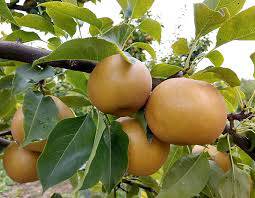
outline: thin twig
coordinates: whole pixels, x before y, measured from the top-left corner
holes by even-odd
[[[19,5],[8,3],[7,4],[8,8],[10,9],[22,11],[28,12],[32,9],[30,8],[25,6]]]
[[[9,145],[9,144],[12,142],[8,140],[0,137],[0,145],[5,147]]]
[[[140,183],[134,182],[130,180],[126,179],[123,179],[122,182],[126,184],[131,185],[131,186],[134,185],[138,186],[138,187],[143,189],[149,192],[153,193],[158,194],[158,192],[152,188]]]
[[[0,136],[11,135],[11,131],[9,130],[5,131],[0,131]]]

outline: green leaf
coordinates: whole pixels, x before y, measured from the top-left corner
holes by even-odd
[[[238,104],[238,96],[234,88],[230,87],[228,87],[219,91],[221,92],[221,93],[224,97],[229,112],[235,112],[237,110],[239,102]]]
[[[154,0],[117,0],[117,1],[120,5],[121,6],[124,13],[125,17],[129,18],[139,18],[145,14],[151,7],[154,2]]]
[[[16,100],[14,95],[12,95],[11,90],[7,89],[1,89],[0,92],[0,118],[4,118],[6,116],[14,109],[15,109],[16,104]]]
[[[222,137],[220,137],[218,138],[217,145],[217,150],[223,152],[227,152],[229,151],[228,136],[226,135]]]
[[[189,48],[188,44],[187,39],[183,38],[179,38],[172,46],[172,47],[174,54],[179,56],[180,55],[185,55],[189,54]]]
[[[77,5],[77,0],[63,0],[63,2],[71,3],[72,4]]]
[[[158,64],[154,66],[153,67],[151,71],[151,73],[152,77],[159,78],[166,78],[177,73],[178,72],[182,70],[182,68],[178,66],[171,65],[164,63],[160,63],[162,64]]]
[[[101,22],[102,24],[100,28],[97,27],[93,25],[90,25],[89,31],[91,35],[91,36],[95,36],[99,34],[102,34],[109,30],[111,28],[112,28],[113,23],[112,19],[111,19],[107,17],[101,17],[103,18],[98,18]]]
[[[253,76],[255,79],[255,51],[254,53],[250,55],[250,57],[252,61],[254,66],[254,71]]]
[[[3,40],[8,41],[18,41],[24,43],[33,41],[37,40],[41,40],[42,39],[38,36],[39,35],[33,32],[29,32],[21,30],[17,30],[15,31],[14,31],[10,34],[4,37]]]
[[[204,3],[205,4],[211,9],[214,10],[219,10],[225,7],[226,8],[227,8],[231,16],[232,16],[239,12],[242,8],[246,1],[247,0],[205,0]]]
[[[7,5],[5,1],[6,0],[0,0],[0,16],[1,16],[6,19],[10,21],[12,23],[16,25],[17,25],[16,21],[15,20],[12,15],[12,14]]]
[[[129,186],[128,184],[127,189],[126,198],[137,198],[138,193],[139,195],[139,190],[140,190],[138,186],[136,185]]]
[[[102,137],[96,152],[96,154],[91,164],[90,169],[85,179],[82,189],[86,189],[96,184],[100,180],[103,184],[107,192],[110,193],[113,188],[118,184],[125,173],[127,169],[128,161],[128,137],[125,132],[123,132],[121,127],[119,123],[113,122],[110,128],[105,130]]]
[[[85,186],[89,186],[91,182],[93,187],[94,181],[96,185],[98,180],[97,176],[93,177],[91,181],[89,178],[90,178],[90,169],[92,169],[96,168],[91,166],[94,159],[96,155],[97,149],[99,148],[99,144],[101,140],[103,134],[105,130],[106,126],[104,122],[104,118],[99,111],[96,111],[95,117],[94,118],[94,122],[97,123],[96,128],[96,133],[94,142],[92,150],[89,158],[84,169],[85,169],[77,187],[74,192],[81,191],[79,190],[87,187]],[[95,177],[95,181],[94,179]]]
[[[85,73],[77,71],[74,71],[68,70],[65,72],[66,76],[66,80],[71,84],[72,84],[75,89],[75,91],[84,95],[87,95],[87,84],[88,80],[85,74]]]
[[[68,41],[59,46],[57,49],[47,56],[41,58],[37,60],[33,63],[35,65],[47,62],[55,61],[60,60],[83,60],[92,61],[96,62],[101,60],[104,58],[118,53],[123,54],[119,48],[114,44],[103,39],[93,38],[87,38],[83,39],[76,39]]]
[[[19,93],[25,90],[33,85],[37,83],[41,80],[51,77],[55,75],[54,71],[52,67],[46,67],[43,69],[37,67],[33,67],[29,64],[25,64],[17,69],[15,75],[13,82],[13,92],[15,93]]]
[[[21,17],[15,17],[15,19],[19,25],[19,26],[23,26],[36,29],[47,33],[49,32],[54,34],[54,28],[52,24],[47,20],[43,17],[38,15],[33,14],[29,14]]]
[[[53,37],[49,39],[48,40],[48,48],[52,50],[54,50],[62,44],[60,43],[62,43],[60,38],[58,37]]]
[[[14,75],[6,75],[8,76],[4,76],[3,78],[0,78],[0,90],[3,89],[11,89],[12,88],[12,84],[14,77]]]
[[[207,184],[206,185],[202,192],[208,196],[210,198],[224,198],[222,197],[221,197],[218,190],[219,188],[220,181],[222,177],[224,174],[224,172],[218,167],[214,161],[210,161],[210,168],[209,173],[210,177]]]
[[[199,71],[191,76],[191,78],[198,80],[202,80],[210,82],[215,82],[221,80],[225,81],[229,86],[233,87],[240,86],[240,81],[238,77],[235,72],[230,69],[221,67],[209,67],[205,69],[200,71]],[[211,74],[213,75],[206,75],[208,74],[212,73]]]
[[[148,34],[153,37],[153,38],[159,42],[160,42],[161,38],[161,33],[162,31],[161,24],[155,20],[147,18],[148,19],[143,20],[139,26],[139,29],[143,32]]]
[[[188,150],[187,146],[181,146],[171,145],[170,147],[170,151],[167,159],[165,163],[164,164],[163,168],[164,174],[163,179],[168,171],[169,171],[176,161],[185,156],[189,154],[189,150]]]
[[[208,58],[216,67],[220,67],[223,63],[224,62],[224,58],[222,54],[217,50],[214,50],[207,54],[206,58]]]
[[[94,123],[91,117],[88,114],[87,116],[67,119],[59,122],[50,135],[48,139],[47,144],[44,150],[39,159],[38,164],[38,171],[41,183],[43,187],[44,191],[50,187],[63,181],[71,177],[88,159],[90,155],[92,149],[95,136],[96,128]]]
[[[154,177],[148,176],[140,176],[139,179],[140,182],[141,180],[141,183],[147,186],[152,188],[153,189],[158,192],[160,191],[160,187],[158,183],[155,179],[152,178]]]
[[[190,155],[182,158],[176,162],[168,172],[165,177],[163,182],[162,189],[157,198],[169,198],[167,197],[176,198],[189,198],[197,195],[205,186],[209,178],[208,171],[209,173],[209,164],[206,156],[203,152],[201,155]]]
[[[112,27],[111,29],[101,36],[106,40],[112,42],[119,46],[119,48],[123,48],[124,45],[135,29],[134,26],[127,24],[124,24],[126,23],[120,25]]]
[[[54,24],[68,33],[71,37],[75,34],[76,30],[77,23],[75,22],[73,18],[67,15],[62,12],[60,12],[54,9],[48,8],[46,10],[47,13],[53,21]]]
[[[245,172],[240,169],[236,166],[234,168],[234,172],[231,170],[225,174],[223,178],[221,180],[219,186],[219,192],[222,198],[223,197],[235,197],[250,198],[250,184],[249,175]]]
[[[218,11],[211,10],[211,9],[204,4],[202,3],[197,3],[199,4],[194,4],[194,9],[196,33],[196,37],[199,38],[220,27],[222,23],[229,19],[230,15],[227,9],[228,8],[223,8]]]
[[[134,42],[136,43],[132,43],[128,48],[134,47],[136,48],[140,48],[147,51],[151,56],[154,60],[156,57],[156,53],[152,46],[146,43],[140,42]]]
[[[23,107],[22,107],[24,115],[24,121],[25,139],[23,143],[23,147],[24,146],[30,143],[35,140],[46,139],[59,120],[58,115],[58,110],[55,103],[51,97],[49,96],[44,96],[40,93],[35,93],[30,91],[25,95],[24,100]]]
[[[48,2],[40,4],[40,6],[45,7],[51,9],[55,12],[61,13],[70,17],[75,18],[100,28],[102,24],[101,22],[96,16],[93,12],[88,9],[83,7],[79,7],[70,3],[64,2],[60,2],[54,1],[52,2]]]
[[[89,101],[82,96],[62,96],[64,97],[60,97],[61,101],[63,101],[68,107],[73,108],[81,108],[86,106],[90,106],[92,104]]]
[[[228,42],[235,40],[254,40],[255,38],[255,29],[253,28],[255,25],[255,6],[253,6],[245,10],[234,16],[225,23],[222,26],[219,30],[218,34],[217,35],[217,41],[216,46],[218,47]]]

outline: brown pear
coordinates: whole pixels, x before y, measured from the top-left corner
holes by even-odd
[[[106,58],[97,64],[95,68],[91,74],[88,83],[88,92],[89,98],[94,106],[96,106],[100,111],[118,116],[125,116],[130,115],[138,111],[146,102],[150,94],[152,86],[152,79],[149,71],[146,66],[139,61],[133,64],[131,64],[124,60],[121,55],[117,54]]]
[[[147,139],[146,133],[139,121],[133,118],[126,117],[118,119],[122,127],[123,131],[127,134],[129,138],[128,157],[128,173],[137,176],[145,176],[150,175],[158,171],[161,167],[167,158],[169,152],[170,146],[169,144],[162,142],[155,137],[154,136],[151,142]]]
[[[8,176],[13,180],[19,183],[24,183],[37,181],[38,180],[37,169],[36,167],[38,158],[40,154],[38,152],[34,152],[24,149],[14,142],[13,142],[5,149],[3,157],[3,162],[4,168]]]
[[[146,106],[145,114],[148,125],[156,137],[162,141],[172,144],[183,145],[193,145],[198,144],[200,145],[213,143],[223,131],[227,120],[227,111],[224,99],[217,89],[210,84],[206,82],[184,78],[174,78],[165,81],[158,85],[153,91]]]

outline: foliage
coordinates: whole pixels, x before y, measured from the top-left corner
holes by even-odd
[[[166,79],[181,72],[187,77],[208,82],[218,88],[225,99],[229,112],[243,111],[254,114],[254,93],[255,85],[254,81],[239,80],[238,76],[230,69],[223,67],[224,57],[218,49],[218,47],[234,40],[254,40],[255,6],[240,12],[246,0],[231,1],[227,0],[206,0],[202,3],[194,4],[194,17],[196,32],[193,39],[179,38],[173,44],[168,56],[159,60],[153,46],[155,42],[160,43],[163,26],[153,18],[149,10],[153,4],[154,0],[117,0],[122,9],[122,20],[120,24],[114,24],[112,19],[105,17],[99,18],[90,10],[86,6],[87,0],[43,1],[25,1],[23,7],[27,11],[20,13],[15,9],[16,1],[6,4],[5,0],[0,0],[0,12],[1,22],[11,23],[12,33],[3,36],[0,40],[34,44],[35,41],[44,41],[52,52],[48,55],[37,59],[31,64],[10,60],[0,59],[0,130],[5,130],[9,128],[12,117],[17,108],[23,104],[25,137],[24,146],[36,140],[47,139],[47,144],[38,162],[38,171],[44,191],[53,186],[68,179],[72,182],[75,197],[96,193],[100,197],[136,197],[140,196],[149,197],[199,197],[212,198],[239,197],[246,198],[251,197],[253,189],[249,188],[255,178],[255,164],[246,153],[237,148],[230,139],[228,134],[223,135],[214,143],[219,149],[230,152],[233,168],[224,174],[205,152],[199,155],[191,153],[192,147],[171,145],[171,150],[168,158],[164,165],[158,172],[151,176],[137,177],[127,174],[128,158],[128,139],[114,116],[104,114],[92,106],[88,98],[87,89],[89,74],[79,71],[65,70],[49,66],[45,67],[45,63],[64,60],[73,61],[81,60],[96,63],[109,56],[118,53],[127,61],[132,62],[132,57],[146,63],[153,78]],[[75,111],[77,117],[60,121],[57,117],[57,107],[48,95],[55,95]],[[250,118],[240,122],[234,123],[236,131],[246,135],[250,138],[254,146],[254,137],[255,130],[254,119]],[[197,66],[206,57],[213,65],[198,72]],[[85,38],[79,30],[85,24],[89,25],[88,33],[92,36]],[[208,34],[217,29],[216,45],[210,41]],[[51,37],[45,42],[38,32],[47,34]],[[101,1],[90,0],[95,4]],[[145,52],[149,54],[149,59]]]

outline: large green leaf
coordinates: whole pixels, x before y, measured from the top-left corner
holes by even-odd
[[[81,189],[85,189],[91,187],[97,183],[100,180],[103,184],[107,192],[110,193],[113,188],[119,183],[122,177],[125,173],[127,168],[128,162],[128,136],[123,132],[121,127],[119,123],[113,122],[110,128],[105,129],[102,137],[97,149],[96,154],[91,164],[91,167],[84,181],[84,184]]]
[[[85,74],[85,73],[77,71],[73,71],[69,70],[65,72],[66,76],[66,80],[71,84],[72,84],[74,88],[74,92],[75,91],[84,95],[87,95],[87,82],[88,80]]]
[[[219,186],[219,192],[222,198],[229,197],[233,198],[231,197],[237,198],[235,197],[246,198],[250,198],[251,189],[249,176],[247,173],[235,166],[234,168],[234,172],[233,170],[231,170],[225,174],[223,178],[221,180]]]
[[[96,62],[101,60],[106,57],[119,53],[123,55],[123,53],[116,45],[111,42],[107,41],[103,39],[94,38],[92,37],[93,38],[77,39],[71,40],[64,43],[57,48],[57,49],[47,56],[43,57],[39,59],[34,62],[34,65],[43,63],[48,62],[60,60],[85,60],[92,61]]]
[[[135,29],[134,26],[130,25],[123,23],[125,24],[118,25],[113,27],[108,31],[104,34],[102,36],[104,39],[114,43],[120,47],[118,48],[123,48],[124,45]]]
[[[91,105],[91,103],[86,99],[82,96],[61,96],[63,97],[59,97],[68,107],[73,108],[80,108]]]
[[[151,75],[156,78],[166,78],[177,73],[178,72],[182,70],[182,68],[178,66],[171,65],[164,63],[160,63],[162,64],[158,64],[154,66],[153,67],[151,71]]]
[[[139,28],[141,31],[146,33],[153,37],[153,38],[159,42],[160,42],[161,38],[161,33],[162,31],[161,24],[155,20],[148,18],[146,19],[144,19],[139,26]]]
[[[237,97],[238,99],[238,96],[235,89],[236,88],[228,87],[219,91],[221,92],[221,93],[224,97],[229,112],[235,112],[237,110],[238,106],[239,103]]]
[[[17,25],[17,24],[12,15],[12,14],[9,9],[5,1],[6,0],[0,0],[0,16],[1,16],[8,20],[12,23],[16,25]]]
[[[225,23],[222,26],[219,30],[218,34],[217,35],[217,41],[216,46],[220,46],[228,42],[235,40],[254,40],[255,38],[255,28],[254,30],[255,22],[255,6],[253,6],[245,10],[234,16]]]
[[[58,37],[50,37],[52,38],[48,39],[48,48],[52,50],[54,50],[62,44],[62,42],[60,38]]]
[[[39,35],[33,32],[29,32],[22,30],[17,30],[15,31],[14,31],[10,34],[4,37],[3,40],[8,41],[18,41],[23,43],[30,42],[36,40],[40,40],[42,39],[38,36]]]
[[[176,161],[183,157],[184,156],[189,154],[189,150],[188,150],[187,146],[183,146],[171,145],[170,147],[170,151],[167,159],[166,162],[165,162],[163,167],[164,175],[169,171]]]
[[[203,80],[209,82],[214,82],[222,80],[224,81],[232,87],[235,87],[240,85],[240,81],[238,77],[235,72],[230,69],[221,67],[209,67],[205,69],[200,71],[199,71],[191,76],[191,78],[198,80]]]
[[[183,38],[179,38],[172,46],[173,51],[175,55],[185,55],[189,54],[189,48],[188,44],[187,39]]]
[[[54,71],[52,67],[46,67],[43,69],[35,67],[33,67],[29,64],[25,64],[17,69],[15,75],[13,82],[13,93],[18,93],[23,91],[28,88],[37,83],[41,80],[51,77],[55,75]]]
[[[94,122],[97,123],[96,128],[96,133],[94,142],[92,150],[89,158],[84,169],[84,171],[77,185],[76,186],[75,191],[79,191],[79,190],[84,188],[84,180],[86,184],[87,185],[91,185],[87,183],[87,176],[90,177],[88,176],[90,169],[96,168],[91,166],[94,159],[96,155],[97,150],[103,134],[105,130],[106,126],[104,121],[104,117],[102,115],[99,111],[95,111],[97,112],[94,115]],[[93,182],[93,180],[91,181],[90,179],[90,182]],[[97,181],[97,177],[95,177],[96,179]],[[79,172],[78,173],[79,175]]]
[[[12,84],[14,77],[14,75],[8,75],[6,76],[5,76],[1,78],[0,79],[0,90],[3,89],[11,89],[12,88]]]
[[[23,107],[22,107],[24,115],[24,121],[25,139],[23,143],[23,147],[24,146],[30,143],[35,140],[43,139],[47,139],[48,136],[59,120],[58,115],[58,110],[53,100],[50,96],[44,96],[40,93],[36,93],[31,91],[25,95],[24,100]]]
[[[63,181],[71,177],[89,158],[92,149],[96,131],[96,127],[90,115],[86,115],[88,116],[67,119],[59,122],[50,135],[48,139],[47,144],[44,150],[39,159],[38,164],[38,171],[41,183],[43,187],[44,191],[50,187]]]
[[[102,34],[109,30],[111,28],[112,28],[113,23],[112,19],[111,19],[107,17],[101,17],[103,18],[98,18],[101,22],[102,24],[100,28],[97,27],[93,25],[90,25],[89,31],[91,35],[91,36],[95,36],[99,34]]]
[[[155,0],[117,0],[120,5],[121,6],[125,16],[128,17],[134,18],[138,18],[144,15],[151,7],[154,1]]]
[[[75,35],[77,23],[75,22],[73,18],[68,15],[67,15],[62,12],[60,12],[54,9],[48,8],[46,10],[47,13],[51,18],[52,19],[54,24],[60,28],[64,30],[71,36]]]
[[[16,101],[15,96],[12,95],[11,90],[7,89],[0,89],[0,118],[4,118],[10,112],[14,109],[15,109],[16,103]]]
[[[231,16],[234,15],[239,12],[242,8],[246,1],[247,0],[205,0],[204,3],[205,4],[211,9],[214,10],[219,10],[224,7],[227,8]]]
[[[201,155],[192,155],[186,156],[177,161],[168,172],[165,177],[163,182],[162,189],[158,196],[160,198],[189,198],[197,195],[205,186],[209,178],[209,174],[208,173],[210,169],[208,161],[206,156],[203,152]]]
[[[219,190],[220,181],[222,177],[224,174],[223,170],[222,170],[218,167],[214,161],[210,161],[210,169],[209,174],[210,176],[208,182],[203,190],[203,193],[207,195],[210,198],[225,198],[220,196],[219,192],[218,188]]]
[[[15,17],[15,19],[20,26],[23,26],[36,29],[47,33],[48,32],[55,34],[54,33],[54,28],[52,24],[47,20],[43,17],[38,15],[33,14],[29,14],[21,17]]]
[[[223,63],[224,62],[224,58],[222,54],[217,50],[214,50],[207,54],[206,58],[208,58],[216,67],[220,67]]]
[[[95,26],[99,28],[100,28],[102,24],[101,22],[96,16],[93,12],[88,9],[83,7],[79,7],[73,4],[65,2],[53,1],[52,2],[48,2],[40,4],[40,6],[41,6],[51,9],[55,12],[61,13],[70,17],[78,19]]]
[[[140,42],[134,42],[136,43],[132,43],[128,48],[134,47],[136,48],[140,48],[147,51],[151,56],[154,60],[156,57],[156,53],[152,46],[146,43]]]
[[[194,5],[194,9],[196,33],[196,37],[199,38],[220,27],[220,25],[228,19],[229,19],[230,15],[227,9],[228,8],[223,8],[218,11],[215,11],[211,9],[204,4],[203,3],[199,3]]]

